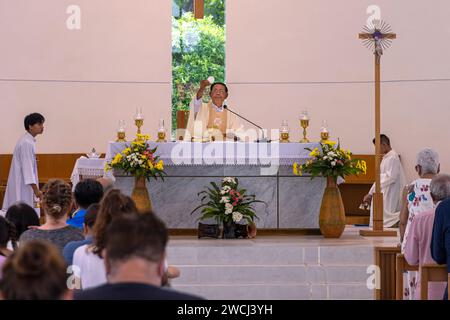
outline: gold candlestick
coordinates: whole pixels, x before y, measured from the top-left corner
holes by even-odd
[[[126,142],[126,136],[124,131],[118,131],[117,134],[117,138],[116,142]]]
[[[158,138],[156,142],[167,142],[166,139],[166,132],[164,124],[164,120],[162,119],[160,119],[159,123],[159,127],[158,132],[157,134]]]
[[[300,124],[303,129],[303,139],[300,140],[300,143],[308,143],[310,142],[308,138],[306,137],[307,133],[306,129],[309,125],[309,119],[308,114],[306,110],[304,110],[300,118]]]
[[[141,127],[142,127],[144,122],[144,118],[142,114],[142,108],[140,108],[140,109],[136,111],[135,120],[135,125],[136,125],[138,129],[137,130],[137,136],[135,140],[135,141],[139,141],[143,139],[139,138],[138,139],[138,135],[141,135]]]
[[[282,123],[280,130],[280,143],[289,143],[289,129],[288,124],[286,120],[283,120]]]
[[[116,142],[126,142],[125,128],[125,124],[124,120],[120,120],[117,132],[117,138]]]
[[[322,121],[321,134],[321,143],[324,143],[328,141],[329,139],[329,134],[327,122],[328,121],[324,120]]]

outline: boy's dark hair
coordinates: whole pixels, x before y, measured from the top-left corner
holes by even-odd
[[[39,226],[40,224],[39,218],[36,212],[32,207],[25,203],[20,202],[9,207],[6,213],[5,217],[11,222],[15,225],[17,238],[18,239],[23,232],[27,231],[30,226]]]
[[[389,146],[390,146],[390,139],[384,134],[380,134],[380,143],[383,143]],[[373,140],[373,144],[375,144],[375,137]]]
[[[228,94],[228,89],[225,83],[221,82],[217,82],[213,83],[210,87],[210,92],[212,92],[212,91],[214,87],[214,86],[219,85],[221,85],[225,87],[226,94],[227,92]]]
[[[24,126],[26,131],[30,130],[29,129],[29,126],[31,126],[37,123],[44,123],[45,121],[45,120],[44,116],[38,113],[32,113],[28,115],[27,115],[24,120]]]
[[[75,187],[74,194],[75,199],[78,205],[83,208],[86,208],[95,203],[99,203],[103,196],[103,188],[101,184],[97,181],[92,179],[86,179],[77,183]]]
[[[157,262],[161,261],[164,256],[165,250],[168,240],[168,231],[164,223],[151,211],[147,211],[142,213],[113,220],[107,230],[105,240],[107,255],[109,261],[113,262],[118,262],[125,261],[131,258],[141,258],[148,261]]]

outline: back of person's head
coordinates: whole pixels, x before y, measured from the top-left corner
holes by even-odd
[[[45,121],[45,120],[44,116],[38,113],[31,113],[24,118],[24,126],[27,131],[30,129],[29,127],[34,125],[38,123],[44,123]]]
[[[448,198],[450,198],[450,175],[448,174],[437,174],[431,181],[430,186],[430,190],[433,200],[436,202],[444,200]]]
[[[86,179],[81,181],[76,184],[74,192],[74,196],[75,200],[79,207],[86,209],[86,208],[95,203],[99,203],[103,196],[103,189],[102,185],[98,181],[91,179]]]
[[[380,134],[380,144],[384,144],[388,146],[391,146],[389,137],[388,136],[384,134]],[[375,138],[371,141],[373,141],[373,144],[375,144]]]
[[[433,150],[429,148],[425,148],[418,153],[416,159],[416,165],[421,167],[421,174],[437,174],[439,171],[439,157],[438,153]]]
[[[100,255],[105,246],[104,241],[106,229],[113,220],[124,216],[138,213],[138,210],[133,200],[129,197],[125,195],[118,189],[112,189],[105,195],[100,203],[100,207],[95,224],[94,225],[93,234],[95,241],[94,253]]]
[[[92,229],[94,225],[97,218],[98,212],[100,208],[100,204],[96,203],[92,204],[87,208],[86,213],[84,217],[84,225],[90,229]]]
[[[5,262],[3,266],[3,276],[0,280],[0,291],[4,299],[21,300],[49,300],[62,299],[67,291],[67,286],[66,263],[57,248],[49,242],[36,240],[32,240],[21,245]]]
[[[43,196],[42,200],[42,204],[46,215],[51,217],[56,220],[60,219],[66,216],[71,208],[72,202],[72,194],[70,185],[63,181],[64,180],[55,179],[50,181],[43,187],[42,192]]]
[[[6,213],[5,217],[14,224],[16,228],[17,238],[20,238],[20,236],[23,232],[27,231],[30,226],[40,226],[39,218],[36,212],[32,207],[25,203],[21,202],[10,206]]]
[[[163,221],[150,211],[135,215],[114,220],[107,229],[105,241],[108,264],[113,270],[115,264],[119,264],[133,258],[140,258],[152,263],[160,263],[165,257],[165,250],[168,240],[168,231]]]
[[[0,215],[0,248],[6,248],[9,241],[11,241],[12,245],[14,249],[16,248],[16,244],[17,238],[16,229],[14,224],[4,217]]]

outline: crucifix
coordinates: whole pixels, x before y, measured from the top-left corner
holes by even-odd
[[[383,195],[381,191],[380,178],[380,166],[381,162],[380,147],[380,125],[381,121],[380,116],[380,75],[381,58],[384,49],[387,49],[390,45],[393,39],[396,39],[396,34],[392,32],[390,26],[382,20],[374,20],[371,26],[366,26],[362,29],[365,31],[359,34],[359,39],[362,39],[365,46],[373,50],[375,62],[375,192],[372,199],[373,209],[373,226],[372,230],[360,230],[360,236],[397,236],[397,231],[391,231],[383,230]]]

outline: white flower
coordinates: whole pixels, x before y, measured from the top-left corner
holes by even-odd
[[[221,197],[220,203],[226,203],[226,204],[231,201],[230,200],[228,197],[224,196],[225,197]]]
[[[332,161],[331,164],[331,166],[336,166],[336,161]]]
[[[229,203],[225,203],[225,209],[228,210],[232,210],[233,209],[233,205]]]
[[[230,177],[224,177],[222,181],[226,183],[231,183],[235,184],[236,183],[234,178]]]
[[[328,158],[329,157],[325,156],[324,155],[323,160],[327,160]]]
[[[243,216],[240,212],[233,212],[232,214],[232,218],[234,222],[240,222],[242,220]]]
[[[232,188],[228,186],[224,186],[220,192],[221,195],[225,195],[224,194],[229,192],[231,189]]]

